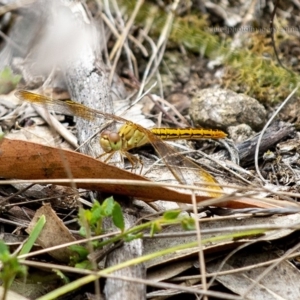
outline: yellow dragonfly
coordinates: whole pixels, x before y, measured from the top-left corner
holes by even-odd
[[[95,118],[103,118],[111,119],[124,124],[117,133],[106,130],[100,134],[100,144],[105,153],[111,154],[117,151],[128,157],[131,162],[130,156],[127,155],[127,151],[134,148],[139,147],[148,143],[151,143],[163,160],[177,181],[182,184],[192,184],[187,182],[184,175],[187,171],[196,173],[197,181],[203,184],[207,184],[208,187],[215,190],[218,196],[222,190],[217,184],[216,179],[198,165],[190,160],[162,141],[162,140],[193,139],[202,139],[206,138],[213,139],[218,139],[225,138],[227,134],[219,130],[190,128],[179,129],[167,128],[153,128],[149,130],[139,125],[115,115],[99,111],[70,100],[57,100],[38,94],[23,90],[19,90],[15,94],[17,98],[31,103],[36,105],[45,106],[64,114],[73,115],[91,121],[95,120]],[[217,195],[212,193],[211,196]]]

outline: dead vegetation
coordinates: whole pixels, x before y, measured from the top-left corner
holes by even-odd
[[[8,4],[2,7],[2,46],[0,54],[0,126],[5,135],[0,144],[0,224],[4,243],[0,242],[2,298],[11,299],[13,291],[29,299],[56,299],[64,295],[85,299],[174,299],[184,297],[191,299],[298,299],[299,213],[299,179],[298,86],[299,44],[298,13],[300,9],[297,1],[282,3],[251,1],[92,1],[84,2],[39,0]],[[99,132],[117,130],[124,119],[131,121],[122,130],[134,128],[137,137],[144,133],[153,144],[142,148],[137,159],[135,148],[127,155],[131,140],[116,138],[115,144],[121,143],[124,158],[115,153],[106,162],[99,141]],[[165,144],[155,134],[143,127],[192,127],[192,125],[205,127],[198,132],[211,140],[196,139],[195,133],[193,142]],[[37,94],[26,100],[18,90],[27,89]],[[217,135],[222,130],[229,134],[227,139],[219,139]],[[58,101],[71,98],[81,104]],[[275,11],[273,27],[269,24]],[[112,123],[113,114],[120,116]],[[56,114],[48,113],[51,106]]]

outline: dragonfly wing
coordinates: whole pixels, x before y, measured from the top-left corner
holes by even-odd
[[[215,178],[195,163],[181,154],[170,146],[163,142],[160,138],[156,136],[150,131],[136,124],[135,125],[139,130],[145,134],[151,143],[163,160],[166,165],[169,169],[177,181],[182,184],[195,184],[195,182],[188,182],[185,175],[190,172],[194,173],[197,182],[201,182],[201,184],[207,184],[207,188],[213,189],[219,192],[211,194],[211,196],[219,196],[222,189],[218,184]]]
[[[104,118],[114,120],[120,122],[126,122],[127,120],[112,114],[102,112],[88,107],[79,103],[75,102],[71,100],[60,100],[52,99],[48,97],[38,94],[32,93],[24,90],[20,90],[15,93],[16,97],[24,101],[26,101],[36,105],[47,107],[58,111],[63,114],[72,115],[91,121],[97,118]]]

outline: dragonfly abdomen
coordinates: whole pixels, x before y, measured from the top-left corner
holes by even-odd
[[[202,139],[206,138],[211,139],[219,139],[224,138],[228,135],[227,134],[220,130],[207,129],[191,128],[152,128],[151,131],[154,134],[165,140],[189,139]]]

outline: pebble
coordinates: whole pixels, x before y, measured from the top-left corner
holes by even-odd
[[[227,131],[230,137],[234,142],[235,144],[239,144],[243,142],[254,135],[255,133],[249,125],[245,124],[238,124],[240,125],[233,126],[229,126],[227,129]]]
[[[261,130],[266,121],[267,113],[263,105],[262,105],[255,99],[243,94],[239,94],[227,89],[213,88],[209,88],[196,91],[192,99],[189,111],[191,117],[195,125],[206,128],[218,128],[227,131],[229,126],[235,126],[245,124],[249,126],[252,130],[257,131]]]

